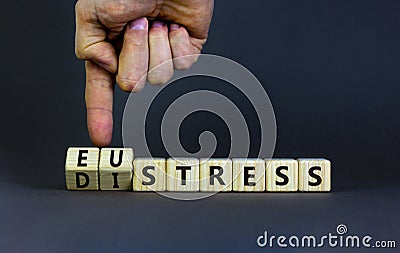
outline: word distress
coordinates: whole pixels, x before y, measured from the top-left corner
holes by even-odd
[[[67,152],[65,167],[66,185],[68,190],[151,191],[196,192],[287,192],[331,192],[331,164],[329,160],[320,158],[286,159],[236,158],[230,159],[222,158],[167,158],[135,158],[132,148],[116,148],[70,147]]]

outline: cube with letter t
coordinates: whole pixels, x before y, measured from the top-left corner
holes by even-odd
[[[167,191],[199,191],[199,159],[195,158],[169,158],[167,161]]]
[[[100,151],[99,148],[72,148],[72,147],[68,149],[67,154],[65,168],[66,180],[67,190],[99,190],[98,177],[98,171],[99,155]]]

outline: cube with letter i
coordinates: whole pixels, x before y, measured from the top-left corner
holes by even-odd
[[[129,148],[103,148],[100,152],[99,177],[100,175],[100,190],[132,190],[132,164],[134,156],[133,149]]]
[[[99,148],[88,148],[80,147],[74,148],[72,147],[68,149],[67,154],[65,168],[66,181],[66,185],[68,190],[99,190],[98,178],[98,174],[99,152],[100,154]]]

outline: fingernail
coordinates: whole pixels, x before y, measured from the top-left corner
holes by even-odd
[[[129,22],[128,24],[128,28],[131,30],[144,30],[146,28],[147,24],[147,22],[145,18],[143,17],[144,18],[140,18]]]
[[[160,21],[154,21],[152,25],[153,28],[160,28],[164,26],[164,23]]]
[[[170,25],[170,30],[173,31],[177,30],[181,27],[177,24],[174,23]]]

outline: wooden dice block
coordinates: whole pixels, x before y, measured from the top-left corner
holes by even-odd
[[[265,191],[265,164],[264,160],[260,159],[240,158],[236,158],[232,160],[233,164],[233,191],[246,192],[258,192]]]
[[[162,158],[135,158],[133,165],[134,169],[133,182],[133,191],[166,191],[166,159]]]
[[[331,164],[329,160],[323,159],[298,159],[299,171],[299,191],[320,192],[327,192],[331,190]]]
[[[169,158],[167,161],[167,191],[199,191],[199,159],[193,158]]]
[[[215,192],[222,191],[232,191],[232,161],[229,159],[200,159],[200,191],[211,191]]]
[[[298,162],[294,159],[266,159],[266,190],[273,192],[289,192],[298,191],[298,183],[299,179],[298,174]]]
[[[132,163],[134,155],[133,153],[133,149],[129,148],[103,148],[100,152],[99,177],[100,175],[100,190],[132,190]]]
[[[99,149],[97,148],[72,147],[68,149],[67,154],[65,166],[66,181],[66,185],[68,190],[99,190],[98,177]]]

